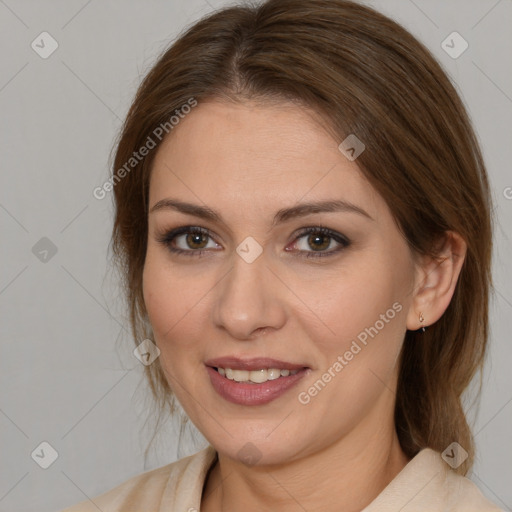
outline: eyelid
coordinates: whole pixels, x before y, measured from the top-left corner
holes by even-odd
[[[156,233],[155,237],[158,242],[164,245],[170,246],[171,242],[175,240],[178,237],[185,234],[194,233],[203,235],[214,241],[215,241],[215,237],[213,237],[211,231],[208,229],[200,226],[190,225],[182,226],[168,230],[164,230]],[[181,250],[184,252],[199,252],[205,249],[197,250],[191,250]],[[177,252],[181,251],[178,248],[176,251]]]
[[[303,228],[300,229],[299,232],[294,235],[296,239],[301,238],[307,234],[316,233],[321,233],[326,236],[334,239],[343,244],[350,245],[351,241],[348,237],[332,229],[327,227],[320,224],[316,224],[316,225]]]

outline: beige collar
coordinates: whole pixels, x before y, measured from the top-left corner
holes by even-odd
[[[486,499],[472,481],[455,473],[443,460],[440,453],[427,448],[420,451],[362,512],[427,512],[446,511],[497,512],[501,510]],[[201,497],[206,475],[218,455],[210,444],[208,447],[193,455],[179,461],[180,470],[172,471],[160,504],[160,512],[175,510],[186,512],[196,512],[200,510]]]

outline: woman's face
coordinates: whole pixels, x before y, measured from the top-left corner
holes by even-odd
[[[399,355],[415,282],[415,268],[410,250],[397,229],[387,205],[360,173],[358,166],[338,149],[339,141],[334,140],[304,110],[292,105],[231,104],[211,101],[200,104],[180,122],[159,149],[154,162],[149,191],[148,241],[143,280],[144,298],[166,378],[190,418],[212,445],[224,455],[255,463],[279,463],[307,456],[347,439],[356,451],[392,423]],[[321,208],[300,207],[323,202],[346,202],[356,207]],[[179,211],[169,201],[191,205]],[[193,208],[216,215],[198,215]],[[266,357],[277,361],[249,361]],[[168,233],[179,228],[188,228],[177,234]],[[287,376],[285,369],[300,369]]]

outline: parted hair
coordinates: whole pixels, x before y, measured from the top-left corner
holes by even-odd
[[[148,191],[152,165],[161,140],[155,141],[154,129],[163,125],[185,104],[213,99],[228,101],[291,101],[315,111],[339,143],[353,133],[367,146],[356,162],[371,184],[384,199],[413,254],[437,257],[436,244],[449,229],[459,233],[467,244],[467,252],[451,302],[441,318],[425,331],[407,331],[399,361],[399,376],[395,407],[395,425],[403,451],[411,458],[425,446],[441,452],[456,440],[470,455],[456,471],[465,475],[474,463],[474,442],[465,410],[465,393],[477,372],[481,376],[488,337],[488,306],[492,285],[491,266],[493,213],[488,179],[479,144],[467,112],[448,75],[426,47],[399,24],[370,7],[349,0],[270,0],[260,3],[234,5],[217,10],[185,29],[159,57],[142,81],[115,144],[112,171],[115,215],[112,236],[113,259],[121,275],[135,344],[152,335],[142,292],[142,278],[147,244]],[[176,402],[158,359],[145,370],[158,415],[177,412]],[[120,178],[119,171],[150,136],[157,146]]]

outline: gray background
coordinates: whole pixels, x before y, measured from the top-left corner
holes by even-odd
[[[167,422],[161,436],[146,462],[142,456],[151,432],[151,424],[143,428],[150,404],[142,376],[143,366],[135,358],[117,286],[108,266],[112,214],[111,197],[97,201],[91,192],[108,177],[108,154],[141,78],[157,56],[183,28],[225,2],[212,0],[168,1],[72,0],[30,1],[0,0],[0,43],[2,62],[0,73],[1,155],[0,221],[1,229],[0,307],[1,311],[0,404],[0,511],[54,511],[110,489],[130,477],[193,453],[205,444],[191,429],[179,447],[174,423]],[[509,260],[512,217],[512,150],[510,124],[512,109],[512,0],[376,0],[369,3],[401,23],[430,48],[453,79],[468,108],[481,142],[492,184],[498,220],[494,264],[497,295],[491,306],[492,334],[480,411],[473,411],[478,457],[472,478],[487,496],[509,511],[512,506],[512,397],[511,358],[512,278]],[[457,60],[449,56],[440,45],[452,31],[458,31],[470,46]],[[44,60],[30,46],[43,30],[49,32],[60,46],[51,56]],[[59,455],[48,469],[42,469],[30,455],[45,440]],[[41,460],[50,456],[47,448]]]

